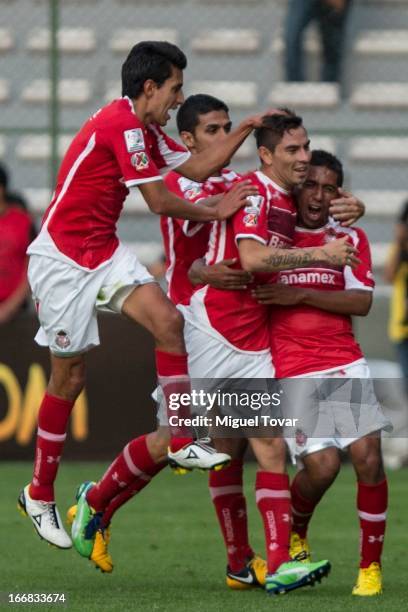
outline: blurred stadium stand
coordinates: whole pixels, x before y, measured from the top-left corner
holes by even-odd
[[[57,151],[62,156],[72,135],[94,110],[120,94],[120,67],[130,47],[142,39],[165,39],[180,45],[188,56],[189,65],[185,75],[185,93],[206,92],[224,98],[230,106],[234,122],[269,105],[285,104],[299,110],[308,126],[313,146],[326,148],[338,154],[345,164],[347,186],[363,197],[367,205],[367,214],[362,223],[372,241],[375,266],[379,270],[384,262],[395,216],[408,192],[405,168],[408,156],[408,127],[406,119],[408,100],[408,0],[355,0],[349,25],[342,85],[313,82],[318,76],[320,42],[312,26],[307,34],[306,51],[310,56],[311,82],[299,83],[282,83],[283,24],[286,8],[286,0],[88,0],[64,0],[60,3],[58,37],[60,81],[58,87],[60,137]],[[0,156],[8,165],[19,187],[23,188],[38,216],[46,208],[51,190],[50,81],[50,21],[48,0],[0,0],[1,19],[0,36]],[[149,213],[139,194],[130,195],[119,230],[124,240],[133,244],[146,263],[155,259],[160,249],[158,219]],[[251,137],[238,153],[232,163],[237,170],[249,170],[258,165]],[[381,286],[377,299],[385,301],[389,289]],[[168,129],[175,134],[174,117]],[[386,326],[381,314],[381,327]]]

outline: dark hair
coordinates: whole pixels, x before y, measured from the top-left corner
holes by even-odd
[[[188,97],[178,110],[176,120],[179,133],[186,131],[192,133],[199,122],[199,116],[214,111],[222,111],[229,112],[228,106],[222,101],[210,95],[204,94],[196,94]]]
[[[122,96],[127,96],[134,99],[140,96],[143,90],[143,86],[146,80],[151,79],[160,86],[171,76],[173,66],[183,71],[188,63],[185,55],[177,46],[168,42],[144,41],[135,45],[131,50],[122,66]]]
[[[337,177],[337,186],[342,187],[344,178],[343,171],[343,166],[339,159],[332,154],[326,151],[322,150],[313,150],[310,163],[311,166],[316,166],[325,167],[332,171],[336,173]]]
[[[7,189],[9,181],[9,177],[7,169],[2,165],[0,165],[0,186],[4,188],[5,192]]]
[[[292,111],[286,108],[280,108],[285,114],[268,115],[263,117],[263,125],[255,130],[255,136],[257,148],[264,146],[272,152],[281,141],[285,132],[302,127],[302,118],[298,116]]]

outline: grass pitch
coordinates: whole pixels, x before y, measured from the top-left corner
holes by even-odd
[[[222,612],[261,612],[273,609],[283,612],[334,612],[348,610],[399,612],[407,609],[406,541],[407,517],[404,501],[407,488],[407,471],[390,473],[390,509],[383,563],[386,588],[382,597],[362,599],[354,598],[350,594],[357,573],[358,553],[358,523],[355,510],[355,485],[352,470],[346,466],[316,512],[311,528],[310,537],[314,558],[329,558],[332,563],[331,576],[313,589],[309,587],[283,596],[268,597],[262,590],[231,592],[225,587],[225,561],[223,547],[207,489],[205,475],[197,473],[182,477],[165,470],[139,495],[121,509],[114,519],[110,549],[115,565],[112,575],[103,575],[73,550],[63,551],[50,547],[36,535],[28,519],[20,516],[15,508],[19,488],[30,479],[31,464],[3,462],[0,467],[1,496],[0,503],[0,592],[29,592],[66,593],[68,601],[65,608],[60,605],[0,605],[2,609],[95,611]],[[93,463],[64,463],[60,470],[57,491],[60,513],[72,505],[76,485],[84,480],[101,477],[106,465]],[[250,464],[246,469],[246,483],[252,546],[263,555],[262,525],[254,502],[253,487],[256,466]]]

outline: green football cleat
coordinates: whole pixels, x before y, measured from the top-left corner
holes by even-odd
[[[81,484],[78,488],[76,496],[77,506],[74,520],[73,521],[71,531],[72,540],[75,548],[80,555],[88,558],[91,556],[94,544],[95,533],[91,534],[87,528],[89,524],[92,520],[96,513],[86,500],[86,494],[89,489],[93,487],[95,483],[87,481]]]
[[[274,574],[267,575],[266,580],[265,589],[269,595],[278,594],[282,594],[306,586],[313,586],[316,582],[320,582],[322,578],[329,574],[332,565],[327,561],[312,562],[307,563],[299,561],[293,560],[281,564]]]

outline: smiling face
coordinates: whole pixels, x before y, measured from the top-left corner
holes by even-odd
[[[304,181],[307,175],[309,164],[311,158],[310,143],[306,130],[302,127],[298,127],[284,132],[282,139],[276,146],[273,152],[262,145],[259,149],[259,153],[263,164],[262,168],[263,172],[278,184],[289,191]]]
[[[192,153],[199,153],[208,149],[209,147],[218,145],[222,143],[231,131],[231,121],[228,114],[225,110],[216,110],[202,114],[198,116],[198,122],[194,129],[193,133],[185,131],[180,132],[184,143]]]
[[[327,223],[329,215],[329,208],[331,201],[338,196],[338,177],[336,172],[323,166],[310,166],[306,179],[299,191],[297,196],[299,224],[300,225],[309,229],[316,229],[322,227]]]
[[[184,102],[184,95],[182,90],[183,84],[183,72],[179,69],[173,66],[171,76],[160,86],[152,80],[146,81],[144,85],[144,92],[148,100],[147,112],[149,117],[149,122],[157,123],[161,126],[165,126],[170,118],[169,110],[178,108]]]

